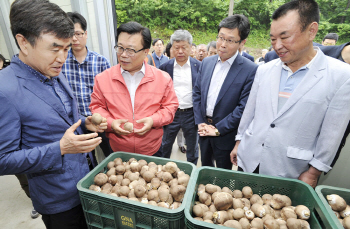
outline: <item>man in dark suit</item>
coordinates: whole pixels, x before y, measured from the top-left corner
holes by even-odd
[[[248,53],[243,51],[242,54],[242,56],[252,61],[253,63],[254,61],[254,57],[249,54]]]
[[[197,164],[198,156],[198,141],[197,126],[195,123],[193,111],[193,106],[192,91],[199,73],[200,61],[190,57],[192,41],[193,39],[191,34],[186,30],[176,30],[170,39],[174,56],[174,58],[165,63],[160,66],[160,70],[167,71],[173,80],[175,90],[179,103],[179,107],[176,112],[173,122],[168,125],[163,127],[164,131],[161,149],[163,157],[170,158],[173,144],[178,133],[181,127],[183,131],[187,147],[186,155],[187,157],[187,161]]]
[[[265,56],[265,63],[267,63],[272,60],[277,59],[278,59],[278,57],[277,53],[273,50],[272,50],[268,52],[267,52]]]
[[[228,17],[221,21],[218,27],[217,46],[218,55],[205,58],[202,63],[200,70],[200,75],[196,82],[193,94],[195,121],[198,126],[198,132],[200,136],[199,142],[201,150],[201,160],[203,166],[214,166],[214,159],[216,162],[216,166],[220,168],[232,169],[232,164],[230,160],[230,152],[234,146],[234,140],[240,120],[248,98],[257,67],[257,65],[246,58],[242,57],[238,50],[241,43],[244,43],[250,31],[250,24],[247,18],[242,15],[234,15]]]

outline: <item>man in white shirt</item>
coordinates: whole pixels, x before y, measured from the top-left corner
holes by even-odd
[[[191,34],[186,30],[178,30],[171,36],[170,40],[175,58],[172,59],[160,66],[160,70],[166,71],[173,78],[174,87],[179,103],[179,107],[176,112],[173,122],[168,125],[163,127],[164,131],[161,150],[164,158],[170,158],[173,144],[178,133],[181,127],[183,131],[187,146],[186,157],[187,155],[187,161],[197,164],[198,156],[198,140],[197,127],[195,124],[193,108],[192,90],[199,74],[199,68],[201,63],[197,60],[191,57],[190,57],[192,41],[193,39]]]
[[[230,153],[235,144],[233,140],[236,134],[240,119],[246,104],[257,67],[257,65],[249,60],[241,56],[238,50],[241,43],[244,43],[250,32],[250,24],[247,18],[242,15],[234,15],[226,18],[220,22],[218,30],[217,43],[217,55],[206,57],[201,64],[200,73],[195,86],[193,95],[195,120],[200,136],[199,141],[201,152],[201,161],[203,166],[214,166],[214,159],[218,168],[232,169],[232,164],[230,160]]]

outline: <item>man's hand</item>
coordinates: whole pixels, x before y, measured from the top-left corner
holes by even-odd
[[[204,128],[203,126],[204,130],[204,131],[199,132],[198,130],[198,134],[201,136],[216,136],[216,132],[215,134],[216,127],[212,125],[209,125],[205,124]]]
[[[120,125],[127,122],[129,120],[125,119],[117,119],[113,121],[111,126],[113,131],[117,134],[120,135],[127,135],[131,133],[132,133],[132,132],[125,130],[120,127]]]
[[[151,130],[151,129],[153,125],[153,119],[150,117],[146,117],[138,120],[136,120],[136,123],[142,123],[145,125],[140,129],[134,129],[134,133],[135,133],[141,136],[145,134],[150,130]]]
[[[318,178],[321,174],[322,172],[318,170],[312,166],[310,166],[310,168],[306,171],[301,174],[298,179],[308,184],[312,187],[315,188],[317,184],[318,180]]]
[[[93,132],[104,132],[107,128],[107,120],[106,118],[102,118],[102,121],[100,125],[94,125],[92,122],[92,116],[88,116],[85,121],[85,127],[89,130]]]
[[[86,153],[91,151],[96,148],[96,146],[100,144],[102,141],[101,137],[96,137],[99,135],[96,133],[87,134],[79,135],[75,135],[74,131],[80,126],[81,122],[81,120],[79,120],[79,121],[75,123],[69,128],[68,128],[63,136],[60,141],[60,145],[61,155],[68,154]]]
[[[202,123],[198,124],[198,132],[199,136],[200,134],[204,134],[206,132],[206,128],[207,124],[205,123]]]
[[[216,127],[215,127],[211,125],[209,125],[205,123],[200,123],[202,124],[198,124],[198,134],[201,136],[216,136],[215,131]]]
[[[236,141],[236,143],[234,149],[232,150],[230,155],[231,161],[236,167],[237,165],[237,159],[238,147],[240,143],[240,140]]]

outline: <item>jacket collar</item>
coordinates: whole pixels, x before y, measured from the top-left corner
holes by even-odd
[[[154,69],[148,64],[144,61],[144,64],[143,62],[145,69],[145,75],[142,79],[140,83],[140,85],[147,82],[152,81],[156,80],[155,79]],[[124,79],[121,73],[121,65],[119,64],[114,67],[114,70],[112,74],[112,80],[116,80],[122,83],[126,86]]]
[[[313,61],[314,61],[309,67],[309,71],[304,77],[298,86],[284,105],[277,113],[278,102],[278,98],[280,79],[282,67],[281,59],[278,59],[274,65],[274,67],[269,74],[272,76],[271,81],[271,89],[272,107],[274,115],[276,119],[288,110],[297,102],[309,91],[325,76],[327,67],[327,59],[325,55],[318,49],[318,53]]]
[[[35,77],[31,71],[36,71],[29,66],[23,63],[18,57],[19,56],[14,56],[12,59],[11,65],[17,77],[21,80],[25,80],[25,83],[23,83],[23,87],[30,91],[32,93],[46,103],[52,107],[65,121],[71,125],[73,124],[63,108],[62,104],[58,103],[53,94],[46,88],[47,86],[42,83],[39,79]],[[61,72],[57,77],[60,82],[68,94],[72,99],[72,107],[74,116],[74,120],[78,121],[77,120],[75,114],[77,105],[69,85],[66,79]],[[36,72],[39,74],[41,73]]]

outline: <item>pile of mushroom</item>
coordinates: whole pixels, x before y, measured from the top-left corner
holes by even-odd
[[[264,194],[261,198],[258,194],[253,194],[252,190],[249,186],[245,186],[242,190],[233,190],[233,191],[226,187],[220,188],[219,186],[211,184],[204,185],[200,184],[197,191],[198,199],[192,209],[193,215],[195,219],[210,223],[222,225],[228,227],[239,229],[249,229],[253,228],[260,229],[295,229],[310,228],[309,224],[307,221],[310,216],[310,211],[305,205],[292,206],[292,202],[289,196],[277,194],[272,195],[268,194]]]
[[[327,195],[326,198],[328,202],[338,219],[345,229],[350,229],[350,207],[342,197],[336,194],[330,194],[332,195]]]
[[[121,158],[117,158],[107,164],[108,169],[107,173],[100,173],[95,176],[94,183],[88,189],[111,195],[115,197],[124,198],[156,206],[164,207],[170,209],[175,209],[179,207],[183,200],[190,177],[189,175],[179,169],[176,163],[172,162],[169,162],[164,165],[158,165],[153,162],[146,163],[148,162],[142,159],[138,161],[134,158],[129,159],[127,162],[123,162]]]

